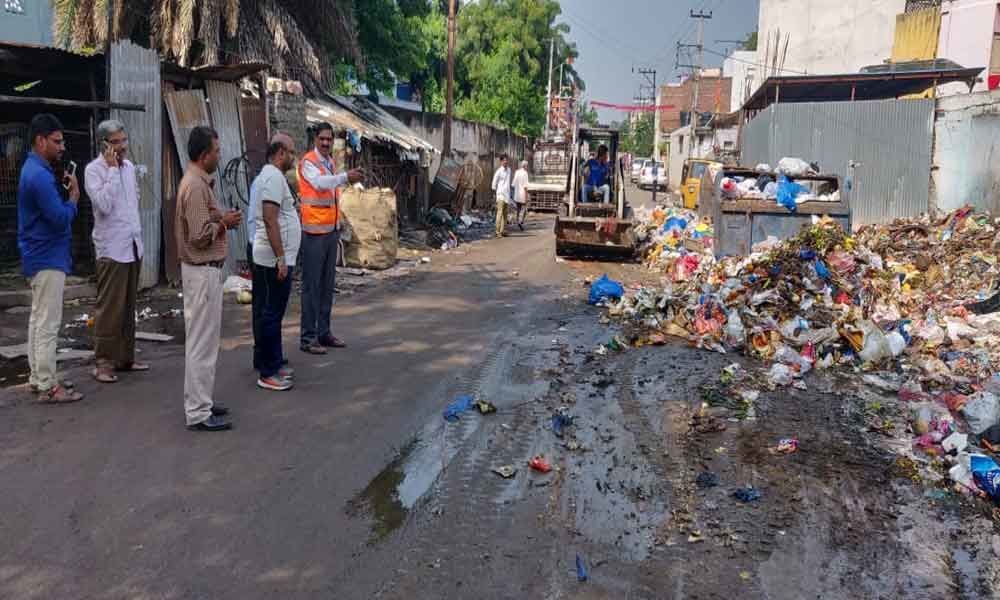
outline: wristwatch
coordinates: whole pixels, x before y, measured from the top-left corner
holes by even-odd
[[[286,260],[284,255],[277,257],[277,267],[287,266],[286,265]]]

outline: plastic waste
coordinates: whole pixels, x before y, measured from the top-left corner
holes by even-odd
[[[794,379],[794,372],[789,366],[779,363],[772,364],[772,366],[768,374],[768,381],[773,386],[786,386],[791,384]]]
[[[552,416],[551,423],[553,432],[558,438],[562,438],[564,435],[565,428],[572,425],[572,418],[564,414],[558,414]]]
[[[941,442],[942,448],[947,452],[964,452],[968,445],[968,434],[955,432],[950,435]]]
[[[746,344],[746,333],[743,322],[740,316],[739,311],[734,309],[729,312],[725,328],[725,341],[731,348],[739,348]]]
[[[778,163],[776,170],[778,174],[795,177],[796,176],[803,176],[814,172],[811,164],[799,158],[784,157]]]
[[[465,412],[472,407],[474,400],[471,396],[464,395],[458,397],[456,401],[449,405],[445,410],[442,417],[447,421],[452,422],[459,420],[461,413]]]
[[[799,446],[799,442],[797,438],[783,438],[785,439],[780,439],[775,449],[776,452],[784,454],[790,454],[796,452]]]
[[[769,173],[773,170],[770,165],[765,163],[760,163],[756,165],[754,170],[758,173]]]
[[[987,456],[979,454],[972,454],[970,460],[970,469],[977,485],[995,501],[1000,500],[1000,468],[994,460]]]
[[[492,472],[500,476],[505,479],[513,478],[517,471],[512,465],[505,465],[503,466],[495,467],[491,469]]]
[[[577,575],[578,581],[582,583],[587,581],[589,577],[587,568],[583,559],[578,553],[576,556],[576,565]]]
[[[781,175],[778,180],[777,191],[777,202],[791,212],[796,212],[797,208],[796,200],[801,194],[805,194],[807,190],[804,186],[788,179],[785,175]]]
[[[762,497],[762,493],[758,490],[751,486],[752,487],[740,488],[733,492],[733,496],[744,503],[749,503],[758,500]]]
[[[476,400],[474,404],[479,413],[483,415],[491,414],[497,412],[497,408],[491,403],[483,400]]]
[[[678,217],[671,217],[665,221],[662,230],[663,232],[682,231],[687,230],[688,223],[685,219]]]
[[[539,455],[532,458],[529,462],[530,468],[541,473],[549,473],[552,469],[551,465],[547,462],[543,456]]]
[[[618,300],[624,295],[624,288],[621,283],[612,280],[605,274],[591,285],[588,303],[594,305],[609,299]]]
[[[863,339],[862,346],[859,352],[859,357],[863,362],[870,363],[878,362],[885,359],[893,356],[892,349],[885,335],[880,328],[870,321],[862,321],[858,325],[863,334]]]
[[[989,392],[984,391],[972,395],[962,409],[962,413],[970,427],[972,433],[979,435],[1000,421],[1000,403],[997,396]]]

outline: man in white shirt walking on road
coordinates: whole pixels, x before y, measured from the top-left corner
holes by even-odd
[[[495,192],[496,204],[496,237],[504,237],[506,228],[508,213],[508,208],[512,201],[512,175],[510,170],[508,157],[505,153],[500,156],[500,166],[495,173],[492,182],[491,189]]]

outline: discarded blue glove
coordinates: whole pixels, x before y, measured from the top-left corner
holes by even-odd
[[[611,280],[606,274],[592,284],[589,295],[588,304],[595,305],[606,299],[611,299],[618,300],[624,295],[624,289],[621,283]]]
[[[763,497],[760,491],[752,487],[747,488],[741,488],[736,490],[733,494],[734,497],[745,503],[753,502]]]
[[[458,421],[460,417],[460,414],[470,409],[473,404],[473,398],[470,396],[464,395],[459,397],[456,401],[447,407],[443,414],[444,420],[451,422]]]
[[[576,565],[578,581],[581,582],[587,582],[589,575],[586,566],[581,556],[578,553],[576,556]]]
[[[573,424],[572,423],[573,419],[563,414],[557,414],[552,417],[552,429],[554,433],[558,438],[562,438],[564,435],[564,428]]]

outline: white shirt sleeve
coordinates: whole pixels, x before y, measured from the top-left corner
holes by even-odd
[[[500,181],[502,175],[504,170],[501,168],[495,172],[492,182],[491,187],[492,191],[497,191]]]
[[[88,164],[85,170],[84,185],[88,196],[91,200],[94,210],[104,215],[110,215],[118,202],[122,191],[121,186],[123,182],[120,167],[110,168],[96,160]]]
[[[323,175],[320,169],[313,163],[307,160],[303,160],[302,173],[309,184],[314,188],[320,190],[333,190],[346,184],[348,180],[346,172],[333,175]]]

